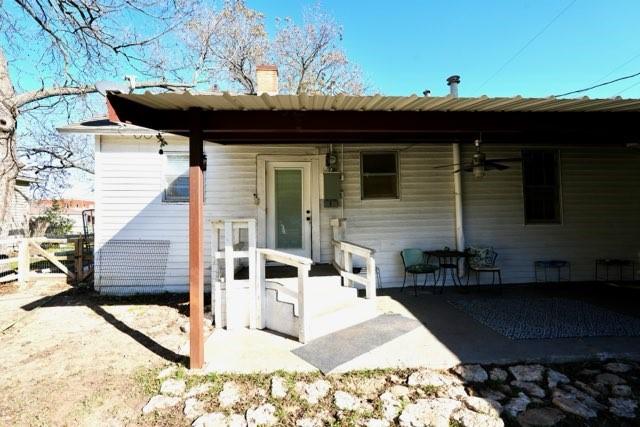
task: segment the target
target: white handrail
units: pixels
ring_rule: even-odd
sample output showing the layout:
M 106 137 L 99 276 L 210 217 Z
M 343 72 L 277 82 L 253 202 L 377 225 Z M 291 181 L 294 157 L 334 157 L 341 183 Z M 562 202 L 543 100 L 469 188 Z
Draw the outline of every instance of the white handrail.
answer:
M 309 317 L 306 308 L 308 307 L 306 299 L 307 296 L 305 292 L 309 276 L 309 271 L 313 262 L 311 259 L 271 249 L 261 248 L 256 250 L 258 260 L 257 267 L 256 278 L 255 282 L 258 287 L 258 299 L 256 309 L 258 313 L 258 324 L 261 329 L 266 328 L 266 321 L 265 317 L 266 309 L 266 300 L 265 296 L 266 288 L 266 280 L 265 269 L 266 261 L 270 261 L 279 262 L 297 268 L 298 288 L 297 296 L 298 304 L 298 338 L 301 343 L 305 343 L 309 334 Z
M 350 287 L 355 282 L 364 285 L 366 290 L 366 298 L 369 299 L 376 297 L 376 265 L 374 255 L 376 250 L 349 242 L 333 239 L 332 244 L 337 251 L 334 251 L 334 259 L 333 264 L 335 268 L 339 270 L 340 274 L 344 279 L 344 285 Z M 364 258 L 366 265 L 366 279 L 353 273 L 353 255 Z M 337 254 L 342 252 L 342 263 L 338 258 Z

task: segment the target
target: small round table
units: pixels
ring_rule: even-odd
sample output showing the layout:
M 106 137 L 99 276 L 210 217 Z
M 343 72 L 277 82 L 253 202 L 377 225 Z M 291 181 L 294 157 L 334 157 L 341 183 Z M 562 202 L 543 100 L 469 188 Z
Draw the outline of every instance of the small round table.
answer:
M 454 286 L 462 286 L 459 275 L 459 267 L 460 261 L 470 256 L 467 252 L 455 250 L 444 249 L 442 250 L 432 250 L 424 251 L 424 253 L 427 257 L 427 264 L 430 257 L 434 257 L 438 259 L 439 270 L 438 277 L 436 280 L 436 285 L 442 276 L 442 285 L 441 292 L 442 294 L 446 281 L 447 271 L 449 271 Z

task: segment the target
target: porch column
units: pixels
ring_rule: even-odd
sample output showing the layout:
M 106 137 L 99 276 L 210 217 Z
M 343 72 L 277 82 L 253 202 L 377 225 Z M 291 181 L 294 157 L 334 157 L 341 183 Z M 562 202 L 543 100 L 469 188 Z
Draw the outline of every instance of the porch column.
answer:
M 203 252 L 204 248 L 203 227 L 204 208 L 203 203 L 203 190 L 204 186 L 203 169 L 204 164 L 203 157 L 203 139 L 200 109 L 190 109 L 189 157 L 189 270 L 190 334 L 190 369 L 198 369 L 203 367 L 204 359 L 204 338 L 203 333 L 204 311 L 204 261 Z

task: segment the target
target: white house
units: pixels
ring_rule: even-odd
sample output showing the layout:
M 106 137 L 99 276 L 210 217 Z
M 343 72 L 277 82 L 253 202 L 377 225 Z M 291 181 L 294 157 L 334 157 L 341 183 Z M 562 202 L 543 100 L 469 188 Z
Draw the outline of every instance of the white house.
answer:
M 175 124 L 196 107 L 207 114 L 203 133 L 206 168 L 204 175 L 204 281 L 210 284 L 212 260 L 219 248 L 212 220 L 249 218 L 255 220 L 256 245 L 312 260 L 316 264 L 331 264 L 343 249 L 334 242 L 350 242 L 371 252 L 383 287 L 403 286 L 404 272 L 400 251 L 405 248 L 431 249 L 477 247 L 494 247 L 504 283 L 535 282 L 534 261 L 561 260 L 571 263 L 571 281 L 594 280 L 596 259 L 625 259 L 640 267 L 640 154 L 633 122 L 640 111 L 640 100 L 594 99 L 457 98 L 455 93 L 446 97 L 424 97 L 268 95 L 109 94 L 113 118 L 67 126 L 60 131 L 95 134 L 96 285 L 100 293 L 187 292 L 189 281 L 189 128 Z M 523 159 L 503 164 L 510 168 L 498 171 L 483 162 L 493 159 Z M 481 140 L 482 163 L 464 166 L 474 158 L 474 140 Z M 250 231 L 234 232 L 234 246 L 250 240 Z M 347 281 L 355 280 L 347 264 L 338 262 Z M 623 271 L 623 279 L 636 274 L 632 267 Z M 250 323 L 250 307 L 239 322 Z M 366 257 L 352 262 L 365 267 Z M 461 173 L 458 166 L 437 167 L 463 162 Z

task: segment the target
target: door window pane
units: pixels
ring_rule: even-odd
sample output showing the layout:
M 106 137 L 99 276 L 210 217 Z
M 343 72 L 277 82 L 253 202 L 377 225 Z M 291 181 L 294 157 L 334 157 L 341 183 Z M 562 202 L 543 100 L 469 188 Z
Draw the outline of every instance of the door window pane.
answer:
M 277 169 L 274 171 L 275 191 L 275 206 L 276 248 L 281 249 L 295 249 L 302 248 L 303 217 L 302 198 L 302 170 L 288 169 Z

